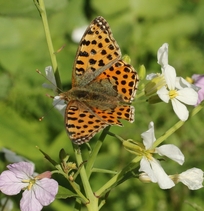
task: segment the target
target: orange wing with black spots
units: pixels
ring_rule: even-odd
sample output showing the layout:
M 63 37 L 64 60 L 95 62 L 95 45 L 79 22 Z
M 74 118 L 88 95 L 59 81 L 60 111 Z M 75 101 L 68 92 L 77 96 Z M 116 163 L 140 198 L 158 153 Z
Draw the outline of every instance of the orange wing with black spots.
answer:
M 100 16 L 93 20 L 85 32 L 80 42 L 79 48 L 78 48 L 74 65 L 73 69 L 72 82 L 72 87 L 78 86 L 82 87 L 89 83 L 99 75 L 106 69 L 110 67 L 114 62 L 121 58 L 121 52 L 119 47 L 112 35 L 110 28 L 107 22 L 104 18 Z
M 109 125 L 107 122 L 98 116 L 85 104 L 78 101 L 71 101 L 67 106 L 65 113 L 65 126 L 69 135 L 70 138 L 74 143 L 79 145 L 89 141 L 95 134 L 103 129 Z
M 130 65 L 121 60 L 118 60 L 109 68 L 100 74 L 95 80 L 96 81 L 101 83 L 102 84 L 103 84 L 102 80 L 108 79 L 109 83 L 112 84 L 112 88 L 117 92 L 119 98 L 120 96 L 123 98 L 119 100 L 122 102 L 131 103 L 134 98 L 136 93 L 137 87 L 139 80 L 137 73 L 134 68 Z M 94 83 L 94 82 L 95 81 L 91 82 Z
M 116 108 L 108 110 L 103 110 L 96 108 L 91 108 L 84 103 L 83 104 L 77 101 L 71 101 L 68 105 L 66 109 L 66 113 L 67 117 L 65 121 L 66 128 L 68 132 L 70 138 L 74 143 L 79 145 L 89 141 L 94 135 L 109 125 L 115 125 L 122 126 L 121 122 L 117 119 L 124 119 L 128 121 L 133 122 L 134 120 L 134 108 L 133 106 L 125 105 L 117 106 Z
M 130 105 L 134 98 L 139 80 L 135 69 L 130 65 L 121 60 L 121 51 L 113 36 L 109 26 L 105 19 L 101 17 L 95 18 L 87 29 L 82 38 L 77 52 L 72 75 L 72 89 L 66 92 L 60 94 L 61 99 L 67 100 L 67 107 L 65 113 L 65 124 L 67 132 L 71 140 L 76 144 L 82 144 L 89 141 L 94 135 L 109 125 L 113 125 L 122 126 L 121 119 L 126 120 L 132 123 L 134 120 L 134 107 Z

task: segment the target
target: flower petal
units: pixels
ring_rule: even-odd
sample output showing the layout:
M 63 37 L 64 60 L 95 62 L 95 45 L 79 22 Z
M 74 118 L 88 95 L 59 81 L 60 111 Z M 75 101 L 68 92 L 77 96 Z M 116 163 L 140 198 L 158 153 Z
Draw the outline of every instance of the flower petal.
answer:
M 43 207 L 43 205 L 37 200 L 39 199 L 36 199 L 34 191 L 32 189 L 30 190 L 25 190 L 22 195 L 22 198 L 20 202 L 20 207 L 21 211 L 41 211 Z
M 152 167 L 152 169 L 154 173 L 157 178 L 159 187 L 162 189 L 169 189 L 173 187 L 174 186 L 176 185 L 174 183 L 165 172 L 158 161 L 155 159 L 153 159 L 150 163 Z
M 151 148 L 153 143 L 156 139 L 154 133 L 154 124 L 155 123 L 151 122 L 149 124 L 149 129 L 145 132 L 141 134 L 142 140 L 143 138 L 143 142 L 144 144 L 146 149 L 150 149 Z
M 49 204 L 54 201 L 56 195 L 58 191 L 58 183 L 53 179 L 43 178 L 43 179 L 36 181 L 36 185 L 33 186 L 33 190 L 35 193 L 36 199 L 44 206 L 45 206 Z
M 8 170 L 7 170 L 3 172 L 2 173 L 0 176 L 0 191 L 7 195 L 14 195 L 18 194 L 21 190 L 23 188 L 27 186 L 27 184 L 26 183 L 22 183 L 21 178 L 16 177 L 15 173 L 12 172 Z
M 185 105 L 184 105 L 179 101 L 175 98 L 171 100 L 173 108 L 174 111 L 180 120 L 185 121 L 187 120 L 189 115 L 189 111 L 187 109 Z
M 16 177 L 20 178 L 21 179 L 30 179 L 30 176 L 33 175 L 34 171 L 34 164 L 29 162 L 27 162 L 21 161 L 23 162 L 14 163 L 7 166 L 8 169 L 16 175 Z
M 197 103 L 198 99 L 198 94 L 194 89 L 190 88 L 185 88 L 183 89 L 182 89 L 178 91 L 176 92 L 178 92 L 178 96 L 176 98 L 180 101 L 188 105 L 195 105 Z
M 168 65 L 164 68 L 163 72 L 167 85 L 169 89 L 169 90 L 173 90 L 175 89 L 176 79 L 176 72 L 175 68 L 169 65 Z
M 157 60 L 158 64 L 159 64 L 163 67 L 166 65 L 168 65 L 168 44 L 166 43 L 164 43 L 159 49 L 157 53 L 157 58 L 158 62 Z
M 172 144 L 167 144 L 156 148 L 155 151 L 156 152 L 160 155 L 163 156 L 165 156 L 175 161 L 181 165 L 184 163 L 184 156 L 180 150 L 179 148 Z
M 145 172 L 149 177 L 152 182 L 156 183 L 158 181 L 150 165 L 150 163 L 147 159 L 146 157 L 143 157 L 140 162 L 140 167 L 139 171 L 141 172 Z
M 152 182 L 156 183 L 157 181 L 159 186 L 159 187 L 163 189 L 168 189 L 173 187 L 174 186 L 175 186 L 174 182 L 170 179 L 163 169 L 160 164 L 157 160 L 153 158 L 152 160 L 148 160 L 144 157 L 142 159 L 140 163 L 140 167 L 139 171 L 143 171 L 144 172 L 148 175 Z
M 167 90 L 165 86 L 162 87 L 162 88 L 157 91 L 157 93 L 160 99 L 166 103 L 168 103 L 170 99 L 169 95 L 169 91 Z
M 45 69 L 45 71 L 47 79 L 50 83 L 50 84 L 44 83 L 41 85 L 45 88 L 52 89 L 56 94 L 57 86 L 56 81 L 53 71 L 52 66 L 47 66 Z
M 65 110 L 67 106 L 67 105 L 64 100 L 59 97 L 61 96 L 55 96 L 53 100 L 53 105 L 63 116 L 63 118 L 65 114 Z
M 179 176 L 179 181 L 186 185 L 190 190 L 195 190 L 199 189 L 203 187 L 202 182 L 203 184 L 203 171 L 201 169 L 195 168 L 193 168 L 188 170 L 184 172 L 182 172 Z

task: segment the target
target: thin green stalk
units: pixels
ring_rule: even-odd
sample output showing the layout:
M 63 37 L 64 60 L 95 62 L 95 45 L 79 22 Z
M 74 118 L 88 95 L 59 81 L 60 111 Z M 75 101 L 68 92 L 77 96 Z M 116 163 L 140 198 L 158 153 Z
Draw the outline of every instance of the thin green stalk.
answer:
M 135 157 L 124 169 L 123 167 L 123 170 L 119 172 L 114 176 L 106 183 L 97 191 L 95 193 L 96 196 L 100 197 L 110 190 L 110 189 L 114 187 L 124 178 L 125 174 L 127 174 L 129 172 L 134 170 L 139 164 L 138 162 L 140 161 L 142 157 L 140 156 Z
M 52 42 L 50 31 L 48 23 L 46 11 L 45 7 L 44 2 L 43 0 L 34 0 L 34 2 L 41 16 L 44 29 L 46 38 L 49 51 L 50 56 L 53 69 L 54 72 L 57 85 L 57 86 L 61 91 L 61 83 L 59 74 L 58 70 L 57 59 L 56 61 L 56 56 Z
M 98 199 L 94 194 L 91 188 L 88 177 L 86 173 L 86 171 L 84 166 L 83 164 L 80 170 L 80 175 L 83 185 L 86 195 L 89 201 L 86 204 L 87 209 L 90 211 L 98 211 Z M 75 155 L 78 166 L 80 166 L 83 162 L 83 161 L 80 150 L 78 146 L 74 145 L 74 147 Z
M 109 126 L 105 128 L 99 138 L 95 145 L 93 150 L 89 157 L 86 167 L 87 176 L 88 178 L 90 177 L 93 166 L 99 151 L 106 136 L 110 128 L 110 126 Z
M 179 120 L 181 121 L 179 121 L 167 131 L 166 131 L 164 135 L 163 135 L 155 141 L 152 147 L 154 148 L 156 147 L 169 137 L 171 135 L 182 126 L 184 126 L 182 125 L 186 122 Z M 189 119 L 195 115 L 200 111 L 201 111 L 204 106 L 204 105 L 200 104 L 200 105 L 194 108 L 190 115 Z

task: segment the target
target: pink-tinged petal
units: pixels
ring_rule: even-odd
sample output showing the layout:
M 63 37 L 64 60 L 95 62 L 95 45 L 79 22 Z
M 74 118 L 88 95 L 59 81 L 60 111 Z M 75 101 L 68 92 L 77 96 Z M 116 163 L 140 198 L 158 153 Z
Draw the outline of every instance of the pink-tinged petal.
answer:
M 204 75 L 202 75 L 194 74 L 192 77 L 192 78 L 194 81 L 194 85 L 198 86 L 199 88 L 200 86 L 200 90 L 198 92 L 198 100 L 196 104 L 194 105 L 197 105 L 201 103 L 204 99 Z
M 23 193 L 22 198 L 20 202 L 20 207 L 21 211 L 38 211 L 42 210 L 43 206 L 40 202 L 36 199 L 34 191 L 32 189 L 30 190 L 25 190 Z
M 48 205 L 49 204 L 54 201 L 56 195 L 58 191 L 58 183 L 53 179 L 43 178 L 45 179 L 43 179 L 36 181 L 36 183 L 33 187 L 33 191 L 35 192 L 35 196 L 38 201 L 44 206 Z
M 143 142 L 144 144 L 146 149 L 150 149 L 152 147 L 153 143 L 156 139 L 154 133 L 154 123 L 152 122 L 150 122 L 149 127 L 149 129 L 145 132 L 141 134 L 142 140 L 143 138 Z
M 150 161 L 151 166 L 156 178 L 157 178 L 157 180 L 158 184 L 161 189 L 169 189 L 173 187 L 174 186 L 176 185 L 174 183 L 165 172 L 158 161 L 155 159 L 154 159 Z
M 165 156 L 175 161 L 181 165 L 184 163 L 184 156 L 180 150 L 179 148 L 172 144 L 167 144 L 156 148 L 155 151 L 156 152 L 161 156 Z
M 164 43 L 159 49 L 157 53 L 157 58 L 158 62 L 157 60 L 158 64 L 159 64 L 163 67 L 166 65 L 168 65 L 168 44 L 166 43 Z
M 7 166 L 8 169 L 13 172 L 16 176 L 17 177 L 21 179 L 29 179 L 30 177 L 34 172 L 34 165 L 33 163 L 25 162 L 17 162 L 19 163 L 14 163 Z
M 166 82 L 169 90 L 173 90 L 175 89 L 176 79 L 176 72 L 174 68 L 175 67 L 173 67 L 169 65 L 167 65 L 163 71 Z
M 183 104 L 175 98 L 171 100 L 173 108 L 174 111 L 180 120 L 185 121 L 188 119 L 189 113 L 189 112 L 184 104 Z
M 146 157 L 143 157 L 140 162 L 140 167 L 139 171 L 141 172 L 145 172 L 149 177 L 152 182 L 156 183 L 158 181 L 151 167 L 150 163 L 147 159 Z
M 197 103 L 198 99 L 198 94 L 194 89 L 190 88 L 185 88 L 183 89 L 182 89 L 178 91 L 176 92 L 178 92 L 178 96 L 176 98 L 180 101 L 188 105 L 195 105 Z
M 167 90 L 165 86 L 163 87 L 157 91 L 157 93 L 160 99 L 166 103 L 168 103 L 170 99 L 169 95 L 169 91 Z
M 12 172 L 8 170 L 7 170 L 3 172 L 2 173 L 0 176 L 0 191 L 7 195 L 14 195 L 18 194 L 21 190 L 23 188 L 27 186 L 27 184 L 26 183 L 22 183 L 21 178 L 20 179 L 16 177 L 16 175 Z

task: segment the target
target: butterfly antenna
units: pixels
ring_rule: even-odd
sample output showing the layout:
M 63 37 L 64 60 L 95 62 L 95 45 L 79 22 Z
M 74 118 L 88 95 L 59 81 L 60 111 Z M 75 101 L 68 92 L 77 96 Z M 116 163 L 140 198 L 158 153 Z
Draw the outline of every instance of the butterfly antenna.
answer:
M 56 105 L 60 103 L 59 102 L 63 100 L 64 99 L 59 98 L 61 99 L 59 99 L 52 105 L 53 106 L 49 108 L 49 110 L 47 110 L 46 114 L 39 118 L 40 123 L 42 120 L 43 122 L 43 120 L 47 114 L 48 112 L 49 114 L 49 111 L 54 108 L 55 108 Z M 52 99 L 54 99 L 54 96 L 48 95 L 50 94 L 46 94 L 46 96 Z
M 56 54 L 62 51 L 66 45 L 65 44 L 55 52 L 53 53 Z
M 64 91 L 62 90 L 55 85 L 57 84 L 55 84 L 50 80 L 38 69 L 36 69 L 36 72 L 42 76 L 48 81 L 50 82 L 48 83 L 51 83 L 56 89 L 56 91 L 57 89 L 60 93 Z

